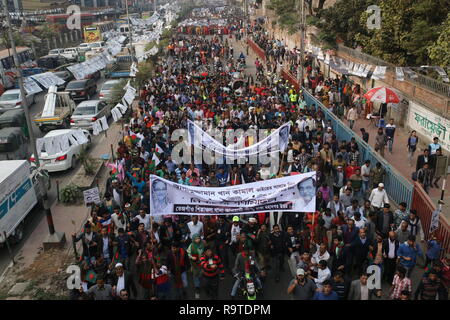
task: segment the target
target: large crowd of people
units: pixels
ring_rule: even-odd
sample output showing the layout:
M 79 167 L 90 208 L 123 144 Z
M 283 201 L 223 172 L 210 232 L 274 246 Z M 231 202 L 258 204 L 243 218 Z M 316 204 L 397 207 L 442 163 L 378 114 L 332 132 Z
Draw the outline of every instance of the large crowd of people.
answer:
M 439 238 L 434 237 L 425 243 L 422 226 L 416 212 L 403 203 L 394 210 L 384 189 L 385 170 L 380 163 L 372 163 L 361 157 L 355 139 L 339 142 L 330 122 L 325 121 L 323 113 L 313 105 L 307 105 L 299 92 L 283 80 L 265 84 L 243 80 L 237 90 L 234 85 L 239 67 L 235 56 L 242 57 L 235 40 L 228 37 L 177 34 L 172 40 L 153 77 L 141 88 L 137 104 L 116 151 L 115 161 L 109 164 L 110 171 L 103 202 L 92 206 L 92 213 L 82 232 L 72 236 L 75 242 L 81 241 L 83 249 L 80 261 L 83 272 L 82 289 L 71 292 L 74 299 L 187 299 L 189 289 L 193 289 L 195 298 L 217 299 L 223 279 L 230 278 L 235 282 L 229 298 L 238 298 L 242 290 L 242 277 L 248 275 L 253 279 L 261 297 L 270 289 L 271 281 L 279 282 L 283 273 L 292 279 L 284 288 L 295 300 L 365 300 L 382 298 L 382 289 L 369 286 L 367 267 L 375 265 L 383 276 L 382 287 L 391 286 L 388 299 L 400 300 L 417 299 L 428 300 L 447 299 L 450 282 L 450 256 L 440 259 L 441 250 Z M 294 173 L 316 172 L 316 212 L 281 212 L 234 216 L 150 215 L 149 175 L 154 174 L 182 185 L 213 187 L 222 187 L 273 179 Z M 182 138 L 172 142 L 171 135 L 174 130 L 186 127 L 189 118 L 206 130 L 214 126 L 223 130 L 256 128 L 270 132 L 287 122 L 292 122 L 288 147 L 277 168 L 259 164 L 234 164 L 178 163 L 172 154 L 175 144 L 188 142 Z M 426 273 L 420 278 L 417 291 L 412 292 L 411 274 L 422 257 L 427 263 Z M 290 57 L 290 53 L 284 52 L 282 42 L 273 52 L 264 45 L 269 40 L 260 38 L 255 41 L 271 56 Z M 329 84 L 337 88 L 346 87 L 344 77 Z M 254 63 L 245 54 L 246 64 Z

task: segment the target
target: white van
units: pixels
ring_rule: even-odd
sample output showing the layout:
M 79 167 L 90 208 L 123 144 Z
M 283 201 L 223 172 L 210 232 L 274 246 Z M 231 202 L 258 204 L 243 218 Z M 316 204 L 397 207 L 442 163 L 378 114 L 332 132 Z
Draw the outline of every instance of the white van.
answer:
M 81 43 L 78 47 L 78 51 L 81 52 L 86 52 L 91 50 L 90 45 L 89 47 L 89 43 Z
M 71 48 L 66 48 L 62 54 L 63 56 L 72 61 L 77 61 L 79 53 L 78 48 L 73 47 Z
M 104 50 L 105 46 L 105 42 L 101 41 L 99 42 L 97 42 L 89 43 L 90 50 L 96 52 L 102 52 Z

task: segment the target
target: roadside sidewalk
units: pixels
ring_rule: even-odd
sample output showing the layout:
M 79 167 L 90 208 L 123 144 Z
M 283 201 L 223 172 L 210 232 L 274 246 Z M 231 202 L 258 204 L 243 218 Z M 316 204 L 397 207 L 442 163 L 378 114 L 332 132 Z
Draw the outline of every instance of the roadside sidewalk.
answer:
M 90 211 L 86 206 L 68 206 L 55 201 L 51 207 L 52 214 L 55 230 L 58 232 L 64 232 L 66 236 L 66 243 L 64 248 L 70 252 L 72 249 L 72 234 L 80 231 L 87 218 L 89 217 Z M 28 268 L 34 261 L 42 249 L 42 244 L 49 231 L 47 221 L 44 217 L 26 240 L 16 257 L 22 257 L 21 262 L 23 268 Z M 105 137 L 103 133 L 95 147 L 90 150 L 90 154 L 92 158 L 101 158 L 102 155 L 107 154 L 111 155 L 111 149 L 110 145 L 113 144 L 114 150 L 117 148 L 117 143 L 122 137 L 122 125 L 118 122 L 111 125 L 107 132 L 108 137 Z M 107 169 L 102 168 L 98 177 L 100 193 L 104 185 L 104 181 L 108 175 Z
M 423 140 L 419 139 L 419 145 L 414 155 L 412 166 L 409 165 L 407 156 L 408 154 L 406 145 L 410 132 L 405 128 L 397 126 L 394 139 L 393 148 L 393 154 L 389 153 L 387 146 L 386 148 L 384 157 L 388 163 L 398 170 L 407 180 L 413 182 L 411 178 L 413 172 L 415 171 L 417 158 L 428 145 Z M 353 129 L 356 135 L 361 136 L 360 128 L 364 128 L 369 134 L 369 144 L 374 148 L 375 142 L 375 138 L 378 128 L 373 126 L 370 122 L 370 120 L 364 119 L 360 119 L 355 122 Z M 441 195 L 441 188 L 443 180 L 442 178 L 438 183 L 440 187 L 438 190 L 436 187 L 430 188 L 429 195 L 430 197 L 436 205 Z M 447 221 L 450 221 L 450 193 L 446 193 L 444 199 L 445 205 L 443 205 L 442 213 L 446 217 Z M 446 186 L 450 186 L 450 177 L 447 177 Z M 348 126 L 348 121 L 344 119 L 344 123 Z

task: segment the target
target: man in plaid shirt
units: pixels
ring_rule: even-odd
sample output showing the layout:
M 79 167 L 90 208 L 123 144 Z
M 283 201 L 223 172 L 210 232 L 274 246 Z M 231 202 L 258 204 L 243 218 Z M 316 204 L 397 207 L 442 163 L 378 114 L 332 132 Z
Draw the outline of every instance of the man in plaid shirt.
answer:
M 393 280 L 391 289 L 390 298 L 393 300 L 399 300 L 402 292 L 403 291 L 405 290 L 411 293 L 412 292 L 412 288 L 411 281 L 410 279 L 406 277 L 406 270 L 403 266 L 399 266 Z

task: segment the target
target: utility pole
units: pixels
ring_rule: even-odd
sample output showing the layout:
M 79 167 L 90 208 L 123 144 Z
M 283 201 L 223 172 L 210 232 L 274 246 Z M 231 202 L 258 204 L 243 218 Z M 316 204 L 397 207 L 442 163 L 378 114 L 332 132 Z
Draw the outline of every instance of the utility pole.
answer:
M 13 55 L 15 67 L 15 72 L 18 79 L 20 94 L 22 98 L 22 106 L 25 116 L 29 134 L 32 151 L 34 153 L 35 163 L 38 169 L 40 166 L 39 155 L 36 146 L 36 140 L 33 129 L 29 111 L 29 105 L 26 97 L 26 93 L 24 87 L 22 74 L 20 69 L 20 65 L 13 35 L 11 21 L 7 5 L 7 0 L 2 0 L 4 8 L 4 15 L 5 13 L 9 39 L 10 37 L 11 48 Z M 44 199 L 43 203 L 49 229 L 49 234 L 43 244 L 45 250 L 49 248 L 62 246 L 65 242 L 65 233 L 61 233 L 55 232 L 52 216 L 49 204 L 48 202 L 47 191 L 44 186 Z
M 128 0 L 125 0 L 126 7 L 126 11 L 128 24 L 128 31 L 130 42 L 130 52 L 132 59 L 132 61 L 135 61 L 134 50 L 133 46 L 132 37 L 131 27 L 132 25 L 129 17 Z
M 299 0 L 300 2 L 300 13 L 301 11 L 300 18 L 301 41 L 300 44 L 300 60 L 298 68 L 298 79 L 300 87 L 304 86 L 303 85 L 304 75 L 304 51 L 305 34 L 306 24 L 306 13 L 304 5 L 304 0 Z

